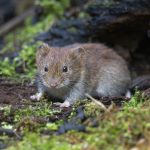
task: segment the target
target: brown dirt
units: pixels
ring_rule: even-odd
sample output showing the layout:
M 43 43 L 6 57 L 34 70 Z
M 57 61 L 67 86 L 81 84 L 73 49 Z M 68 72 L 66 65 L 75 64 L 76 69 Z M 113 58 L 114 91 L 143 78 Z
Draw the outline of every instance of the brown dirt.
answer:
M 0 104 L 16 104 L 20 103 L 23 99 L 30 99 L 30 96 L 36 91 L 35 87 L 31 86 L 28 84 L 23 84 L 14 82 L 5 78 L 0 78 Z
M 6 78 L 0 77 L 0 105 L 6 104 L 15 105 L 23 104 L 25 99 L 30 101 L 30 96 L 36 93 L 36 87 L 31 85 L 28 83 L 24 83 L 22 84 L 12 80 L 10 80 Z M 130 100 L 123 97 L 103 97 L 105 98 L 100 98 L 100 102 L 101 101 L 106 105 L 110 105 L 112 101 L 113 102 L 118 105 L 122 105 L 122 102 Z M 143 93 L 144 91 L 145 96 L 150 96 L 150 88 L 146 87 L 148 88 L 142 90 Z M 141 82 L 140 85 L 143 85 Z M 143 81 L 145 81 L 144 79 Z

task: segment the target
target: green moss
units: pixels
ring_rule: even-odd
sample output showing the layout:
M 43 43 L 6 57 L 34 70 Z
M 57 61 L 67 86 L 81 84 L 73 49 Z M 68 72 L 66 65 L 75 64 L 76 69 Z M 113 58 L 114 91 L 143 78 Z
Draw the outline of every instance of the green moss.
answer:
M 63 113 L 63 110 L 59 109 L 52 109 L 51 105 L 48 105 L 47 102 L 42 102 L 36 103 L 32 106 L 31 104 L 29 107 L 15 110 L 14 115 L 15 123 L 13 126 L 14 129 L 22 128 L 24 135 L 22 140 L 17 142 L 9 142 L 10 147 L 6 148 L 9 150 L 14 150 L 16 147 L 21 150 L 26 149 L 36 150 L 34 149 L 44 150 L 53 149 L 51 150 L 64 149 L 74 149 L 76 150 L 81 149 L 85 149 L 89 150 L 93 149 L 95 150 L 99 149 L 112 150 L 119 150 L 130 149 L 133 147 L 135 147 L 140 139 L 144 139 L 145 141 L 149 141 L 150 129 L 150 99 L 144 101 L 140 99 L 141 97 L 139 93 L 136 93 L 132 98 L 130 102 L 124 104 L 121 110 L 114 106 L 113 105 L 110 111 L 103 112 L 98 106 L 91 102 L 86 100 L 82 102 L 76 104 L 71 114 L 68 118 L 69 120 L 76 115 L 76 109 L 79 105 L 83 105 L 86 116 L 87 119 L 82 123 L 86 125 L 86 132 L 70 131 L 62 135 L 55 135 L 54 133 L 47 136 L 40 134 L 40 130 L 47 130 L 53 132 L 55 132 L 63 122 L 63 120 L 58 120 L 54 122 L 49 122 L 40 124 L 36 122 L 33 118 L 41 117 L 48 118 L 52 117 L 58 114 Z M 97 127 L 92 127 L 90 122 L 90 118 L 96 120 L 98 123 Z M 6 115 L 9 115 L 10 109 L 6 109 Z M 133 105 L 133 101 L 136 101 L 136 105 Z
M 27 117 L 33 116 L 36 117 L 45 117 L 45 118 L 49 116 L 49 117 L 54 115 L 58 113 L 60 113 L 60 109 L 53 109 L 51 108 L 51 104 L 49 104 L 45 102 L 41 102 L 43 101 L 39 102 L 40 103 L 36 102 L 35 105 L 33 105 L 29 103 L 26 104 L 29 106 L 21 109 L 15 110 L 14 119 L 15 122 L 19 122 L 22 118 Z
M 103 111 L 100 106 L 99 106 L 93 102 L 92 102 L 85 104 L 85 109 L 84 110 L 85 114 L 89 117 L 93 117 L 98 116 L 101 114 L 102 114 Z
M 5 57 L 3 61 L 0 61 L 0 76 L 4 76 L 2 75 L 9 76 L 15 76 L 16 75 L 15 66 L 14 68 L 15 64 L 15 60 L 12 64 L 8 57 Z
M 59 17 L 63 15 L 64 11 L 64 7 L 65 8 L 69 6 L 69 1 L 67 0 L 58 0 L 60 1 L 54 0 L 50 0 L 52 1 L 46 0 L 36 0 L 35 3 L 37 5 L 39 5 L 43 7 L 45 12 L 47 13 L 51 13 L 52 11 L 56 16 L 60 16 Z

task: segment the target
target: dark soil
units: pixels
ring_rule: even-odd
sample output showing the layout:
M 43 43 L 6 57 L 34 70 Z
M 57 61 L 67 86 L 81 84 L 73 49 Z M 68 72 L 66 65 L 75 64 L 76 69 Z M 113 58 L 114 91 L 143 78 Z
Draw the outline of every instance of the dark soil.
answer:
M 16 81 L 14 81 L 4 78 L 0 78 L 0 104 L 9 104 L 13 106 L 14 104 L 15 106 L 18 105 L 23 104 L 24 100 L 29 100 L 30 102 L 30 96 L 36 93 L 36 91 L 37 91 L 35 86 L 31 85 L 28 83 L 20 84 L 22 83 L 16 83 Z M 113 102 L 117 105 L 119 106 L 122 105 L 122 102 L 127 101 L 129 100 L 124 97 L 123 96 L 121 97 L 109 97 L 97 98 L 99 97 L 95 98 L 98 99 L 106 105 L 111 105 L 111 102 Z M 54 105 L 53 107 L 55 107 Z
M 36 93 L 37 91 L 36 87 L 27 83 L 17 83 L 17 82 L 6 78 L 0 77 L 0 105 L 4 104 L 17 105 L 22 104 L 24 100 L 29 100 L 30 102 L 30 96 Z M 149 92 L 150 92 L 149 84 L 150 78 L 150 76 L 140 76 L 135 79 L 131 85 L 130 89 L 134 94 L 135 90 L 135 86 L 136 88 L 136 89 L 140 90 L 146 94 L 144 95 L 146 95 L 150 96 Z M 111 102 L 114 102 L 116 105 L 121 106 L 124 101 L 128 101 L 129 99 L 123 96 L 121 97 L 110 97 L 96 98 L 98 99 L 106 105 L 111 105 Z
M 22 100 L 25 99 L 29 99 L 32 94 L 36 92 L 35 87 L 31 86 L 28 84 L 23 84 L 17 83 L 5 78 L 0 78 L 0 104 L 11 104 L 13 105 L 21 103 Z

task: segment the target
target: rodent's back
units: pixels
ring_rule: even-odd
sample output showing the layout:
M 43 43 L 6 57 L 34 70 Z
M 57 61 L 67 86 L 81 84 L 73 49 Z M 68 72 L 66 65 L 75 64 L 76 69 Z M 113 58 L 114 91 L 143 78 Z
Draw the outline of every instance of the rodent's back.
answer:
M 91 87 L 87 90 L 91 91 L 92 89 L 94 92 L 94 94 L 96 89 L 99 85 L 99 89 L 101 93 L 101 95 L 106 96 L 119 96 L 125 93 L 130 83 L 130 74 L 126 63 L 124 59 L 120 56 L 112 49 L 102 44 L 75 44 L 71 46 L 74 47 L 83 47 L 85 50 L 85 56 L 84 61 L 85 68 L 84 66 L 85 72 L 85 80 L 87 87 Z

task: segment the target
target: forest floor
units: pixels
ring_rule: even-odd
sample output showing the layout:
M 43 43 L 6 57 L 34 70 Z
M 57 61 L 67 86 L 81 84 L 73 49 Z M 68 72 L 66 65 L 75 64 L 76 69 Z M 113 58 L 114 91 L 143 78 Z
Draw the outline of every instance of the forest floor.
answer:
M 1 84 L 0 93 L 0 104 L 13 104 L 11 105 L 15 104 L 20 103 L 22 99 L 29 99 L 30 96 L 34 93 L 35 93 L 35 87 L 27 85 L 26 83 L 26 85 L 19 83 L 15 83 L 17 82 L 9 80 L 6 78 L 2 78 L 1 76 L 0 81 L 0 86 Z
M 111 98 L 112 102 L 110 104 L 110 97 L 103 99 L 104 103 L 105 104 L 109 103 L 109 105 L 104 105 L 105 109 L 100 106 L 93 101 L 87 99 L 77 103 L 73 107 L 67 108 L 61 108 L 53 106 L 51 101 L 44 99 L 42 101 L 36 102 L 31 101 L 29 97 L 36 92 L 36 88 L 28 83 L 21 83 L 11 80 L 5 78 L 1 78 L 0 81 L 1 88 L 0 89 L 0 135 L 0 149 L 7 148 L 5 149 L 14 150 L 19 149 L 23 150 L 30 149 L 36 150 L 37 149 L 42 150 L 55 149 L 53 150 L 62 149 L 87 149 L 91 150 L 104 149 L 108 150 L 113 149 L 132 149 L 136 148 L 140 150 L 149 150 L 150 146 L 150 99 L 143 96 L 140 92 L 136 92 L 132 97 L 128 103 L 125 98 Z M 122 101 L 122 104 L 119 102 Z

